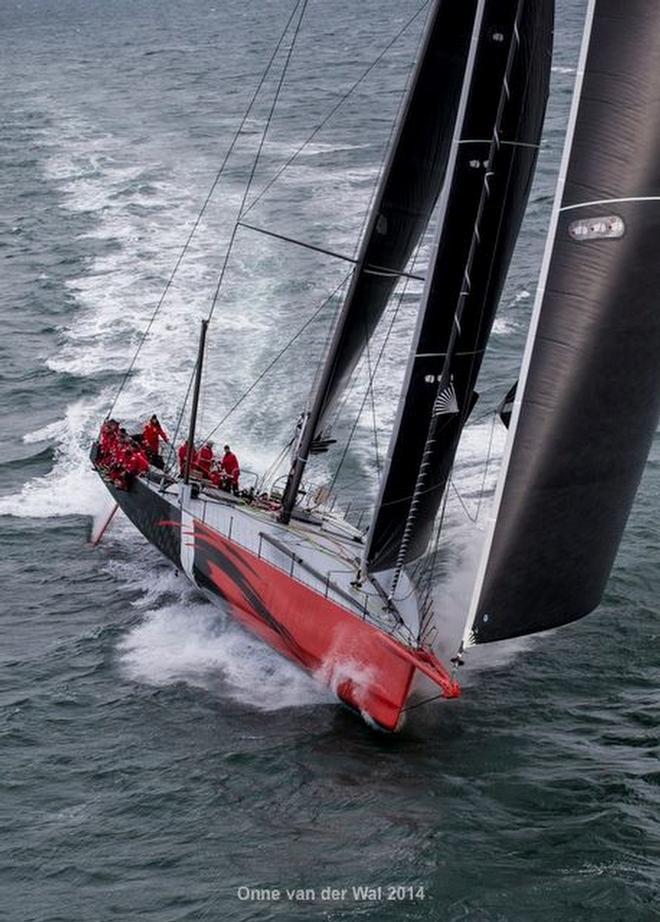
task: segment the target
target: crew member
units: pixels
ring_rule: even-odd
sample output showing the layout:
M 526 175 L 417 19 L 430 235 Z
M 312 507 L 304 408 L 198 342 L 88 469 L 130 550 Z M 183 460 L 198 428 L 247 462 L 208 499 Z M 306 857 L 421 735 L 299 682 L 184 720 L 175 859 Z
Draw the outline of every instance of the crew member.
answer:
M 165 467 L 160 451 L 160 439 L 167 443 L 169 442 L 169 438 L 166 432 L 161 425 L 156 414 L 153 414 L 144 427 L 142 435 L 142 441 L 148 460 L 155 466 L 161 469 Z
M 122 454 L 121 463 L 121 468 L 115 480 L 116 485 L 124 489 L 128 489 L 132 480 L 141 474 L 146 473 L 149 469 L 149 462 L 144 452 L 129 442 L 126 446 Z
M 222 461 L 222 469 L 228 481 L 228 488 L 237 495 L 238 491 L 240 472 L 239 463 L 237 457 L 231 450 L 229 445 L 224 445 L 224 453 Z
M 180 475 L 183 477 L 185 473 L 186 463 L 189 451 L 189 444 L 187 438 L 180 446 L 178 450 L 178 455 L 180 471 Z M 193 445 L 191 453 L 191 468 L 196 467 L 196 453 Z
M 136 476 L 145 473 L 149 470 L 149 462 L 144 451 L 129 446 L 124 453 L 124 467 L 127 474 Z
M 216 461 L 212 466 L 210 471 L 209 478 L 212 484 L 218 488 L 222 488 L 224 484 L 225 476 L 222 471 L 222 467 L 221 462 Z
M 215 459 L 213 448 L 213 442 L 207 441 L 198 452 L 195 467 L 202 477 L 202 478 L 208 480 L 210 477 L 211 468 Z
M 99 451 L 97 460 L 99 464 L 108 467 L 112 460 L 119 427 L 117 421 L 112 419 L 108 419 L 103 422 L 101 428 L 99 442 Z
M 124 453 L 130 441 L 124 427 L 116 428 L 115 437 L 110 446 L 110 452 L 108 460 L 108 466 L 111 476 L 118 476 L 121 480 L 121 476 L 123 469 Z

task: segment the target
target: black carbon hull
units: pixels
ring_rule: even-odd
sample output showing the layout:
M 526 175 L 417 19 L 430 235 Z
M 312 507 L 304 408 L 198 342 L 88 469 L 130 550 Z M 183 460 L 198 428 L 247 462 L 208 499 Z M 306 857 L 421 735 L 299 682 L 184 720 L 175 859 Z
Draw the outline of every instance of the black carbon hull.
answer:
M 122 510 L 147 540 L 166 556 L 177 568 L 181 566 L 180 553 L 180 511 L 178 505 L 152 490 L 141 480 L 135 479 L 127 490 L 119 489 L 103 478 L 105 485 Z

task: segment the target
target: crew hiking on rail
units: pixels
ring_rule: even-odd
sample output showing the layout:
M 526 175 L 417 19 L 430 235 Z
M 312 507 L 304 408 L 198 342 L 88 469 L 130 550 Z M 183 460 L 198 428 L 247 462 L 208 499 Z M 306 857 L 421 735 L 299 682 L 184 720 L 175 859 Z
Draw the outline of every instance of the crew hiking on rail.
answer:
M 128 489 L 133 478 L 148 472 L 151 466 L 163 471 L 165 466 L 161 451 L 161 441 L 170 444 L 170 438 L 154 413 L 144 425 L 141 433 L 129 434 L 115 419 L 106 419 L 101 427 L 96 458 L 96 465 L 102 469 L 117 488 Z M 205 441 L 198 450 L 185 439 L 177 450 L 180 477 L 184 477 L 188 455 L 190 454 L 190 472 L 193 479 L 210 484 L 219 489 L 239 495 L 240 464 L 237 457 L 231 450 L 229 445 L 225 445 L 222 457 L 216 457 L 213 442 Z
M 143 435 L 139 434 L 131 436 L 115 419 L 106 419 L 101 428 L 96 459 L 97 466 L 104 470 L 115 486 L 120 489 L 128 489 L 133 478 L 147 472 L 150 467 L 150 460 L 147 452 L 144 447 Z

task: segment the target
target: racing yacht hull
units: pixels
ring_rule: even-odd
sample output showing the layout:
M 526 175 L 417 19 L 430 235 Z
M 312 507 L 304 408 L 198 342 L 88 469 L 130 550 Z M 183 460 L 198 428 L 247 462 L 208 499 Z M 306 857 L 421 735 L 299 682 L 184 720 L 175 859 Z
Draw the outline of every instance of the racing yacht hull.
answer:
M 330 688 L 344 704 L 361 714 L 368 723 L 390 732 L 400 728 L 416 672 L 421 671 L 439 685 L 447 697 L 458 696 L 459 688 L 432 653 L 397 636 L 397 627 L 381 596 L 364 587 L 351 587 L 348 567 L 343 580 L 327 566 L 328 558 L 301 529 L 291 544 L 289 529 L 277 525 L 273 512 L 265 515 L 231 499 L 194 498 L 189 487 L 172 486 L 164 493 L 155 482 L 136 477 L 127 489 L 119 489 L 103 478 L 117 503 L 149 542 L 157 548 L 210 599 L 265 642 Z

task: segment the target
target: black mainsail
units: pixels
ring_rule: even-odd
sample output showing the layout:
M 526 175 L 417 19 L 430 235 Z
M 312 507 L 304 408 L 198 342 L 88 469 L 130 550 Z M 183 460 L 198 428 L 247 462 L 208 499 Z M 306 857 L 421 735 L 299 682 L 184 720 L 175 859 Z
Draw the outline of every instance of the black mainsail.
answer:
M 296 498 L 306 460 L 315 437 L 326 434 L 329 416 L 355 368 L 369 338 L 375 329 L 389 299 L 427 225 L 443 184 L 476 15 L 485 0 L 463 0 L 459 3 L 435 0 L 430 12 L 419 56 L 371 210 L 348 293 L 342 308 L 301 440 L 285 493 L 282 519 L 287 521 Z
M 581 618 L 599 605 L 656 429 L 660 412 L 660 5 L 656 0 L 590 0 L 577 84 L 549 238 L 496 500 L 496 515 L 482 560 L 464 643 L 484 643 L 546 630 Z
M 427 281 L 384 478 L 366 551 L 367 568 L 371 571 L 399 568 L 425 552 L 454 460 L 460 434 L 476 400 L 475 383 L 527 202 L 541 135 L 550 79 L 554 3 L 550 0 L 490 0 L 485 5 L 472 76 L 454 140 L 454 160 L 445 191 L 430 276 Z

